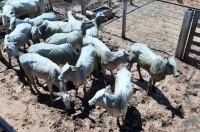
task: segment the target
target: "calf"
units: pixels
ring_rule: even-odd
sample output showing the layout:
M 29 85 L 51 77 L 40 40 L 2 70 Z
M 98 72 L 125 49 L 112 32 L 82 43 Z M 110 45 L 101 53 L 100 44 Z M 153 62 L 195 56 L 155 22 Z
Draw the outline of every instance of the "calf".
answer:
M 62 71 L 59 77 L 59 80 L 63 80 L 63 79 L 74 82 L 76 89 L 76 94 L 79 86 L 83 83 L 84 83 L 84 87 L 83 89 L 85 94 L 86 90 L 85 88 L 86 86 L 86 81 L 89 74 L 93 71 L 96 61 L 96 55 L 95 48 L 91 45 L 89 45 L 82 48 L 80 56 L 76 64 L 76 66 L 69 65 L 68 63 L 63 66 Z
M 27 18 L 23 20 L 18 19 L 15 17 L 11 17 L 10 21 L 10 25 L 9 29 L 12 30 L 14 30 L 16 26 L 17 25 L 23 23 L 28 23 L 32 25 L 32 26 L 36 26 L 36 27 L 40 26 L 43 22 L 45 20 L 53 21 L 57 21 L 58 19 L 55 13 L 53 12 L 47 12 L 49 13 L 44 13 L 39 16 L 36 17 L 31 19 L 29 18 Z
M 145 80 L 143 79 L 140 71 L 140 67 L 141 67 L 146 70 L 149 74 L 149 86 L 147 92 L 149 93 L 152 89 L 157 81 L 159 81 L 165 79 L 166 75 L 171 75 L 172 73 L 174 77 L 178 77 L 179 75 L 176 68 L 176 62 L 174 58 L 176 57 L 172 56 L 166 59 L 163 59 L 161 56 L 157 55 L 154 53 L 152 51 L 146 44 L 134 43 L 130 48 L 129 57 L 130 55 L 130 61 L 128 67 L 128 68 L 130 71 L 133 64 L 133 63 L 137 63 L 137 68 L 140 78 L 141 81 Z
M 53 104 L 53 93 L 52 86 L 53 84 L 59 87 L 58 75 L 59 76 L 61 72 L 61 71 L 60 67 L 56 64 L 54 63 L 50 60 L 49 59 L 39 55 L 40 54 L 32 53 L 28 53 L 21 55 L 19 59 L 21 65 L 24 71 L 28 78 L 29 85 L 32 92 L 33 92 L 32 84 L 34 86 L 35 90 L 37 90 L 38 93 L 40 93 L 36 86 L 34 81 L 34 77 L 38 77 L 45 80 L 47 84 L 49 91 L 51 95 L 51 101 Z M 60 90 L 63 96 L 66 92 L 66 88 L 63 86 L 66 84 L 62 84 L 60 88 Z M 61 81 L 60 83 L 62 83 Z
M 71 45 L 71 44 L 66 43 L 64 44 L 58 45 L 42 43 L 37 44 L 33 45 L 28 48 L 27 52 L 31 53 L 35 53 L 39 54 L 44 57 L 48 58 L 55 63 L 59 65 L 60 64 L 64 65 L 64 64 L 68 63 L 72 65 L 76 64 L 77 61 L 79 57 L 79 54 L 75 51 Z
M 112 86 L 107 86 L 107 87 L 98 91 L 92 99 L 88 101 L 89 105 L 96 105 L 105 108 L 109 114 L 113 116 L 118 117 L 122 114 L 123 126 L 125 125 L 125 121 L 127 110 L 127 104 L 128 102 L 131 98 L 133 94 L 132 80 L 132 76 L 130 72 L 127 69 L 123 68 L 122 69 L 118 71 L 115 82 L 115 85 L 114 94 L 111 94 L 107 91 L 112 88 L 110 87 Z
M 3 51 L 6 51 L 8 55 L 9 63 L 8 68 L 12 67 L 11 66 L 11 56 L 15 56 L 13 57 L 17 58 L 18 62 L 19 62 L 18 58 L 19 56 L 18 49 L 23 46 L 25 50 L 25 46 L 26 42 L 30 47 L 30 44 L 29 39 L 31 39 L 31 25 L 27 23 L 23 23 L 25 24 L 19 24 L 15 29 L 15 30 L 8 35 L 5 36 L 4 43 L 4 47 Z M 21 67 L 20 68 L 21 70 Z

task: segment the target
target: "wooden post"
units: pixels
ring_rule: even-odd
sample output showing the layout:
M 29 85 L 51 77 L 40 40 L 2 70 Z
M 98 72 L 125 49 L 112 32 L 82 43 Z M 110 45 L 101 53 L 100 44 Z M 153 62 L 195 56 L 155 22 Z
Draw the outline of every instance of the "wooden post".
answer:
M 190 31 L 190 35 L 189 33 L 187 44 L 185 50 L 184 59 L 187 59 L 188 57 L 192 42 L 193 42 L 193 40 L 195 32 L 198 22 L 200 14 L 200 11 L 199 10 L 195 10 L 193 19 Z
M 45 11 L 44 0 L 39 0 L 39 5 L 41 6 L 41 10 L 40 14 L 44 13 Z
M 194 12 L 194 10 L 189 10 L 185 11 L 185 14 L 183 20 L 181 29 L 178 42 L 175 55 L 176 55 L 177 58 L 181 60 L 182 59 L 185 47 L 189 33 L 189 30 L 191 25 L 192 19 Z
M 85 0 L 81 0 L 82 8 L 82 15 L 85 15 L 86 17 L 86 4 Z
M 108 4 L 110 8 L 112 5 L 112 0 L 109 0 Z
M 126 19 L 127 5 L 127 0 L 123 0 L 123 10 L 122 23 L 122 38 L 125 38 L 126 26 Z

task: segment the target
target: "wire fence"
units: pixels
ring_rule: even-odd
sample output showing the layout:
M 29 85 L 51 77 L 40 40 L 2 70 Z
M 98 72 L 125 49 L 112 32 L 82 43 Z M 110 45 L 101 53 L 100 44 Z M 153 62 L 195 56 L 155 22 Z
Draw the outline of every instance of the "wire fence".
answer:
M 131 9 L 129 9 L 127 15 L 127 20 L 126 37 L 133 42 L 139 42 L 148 44 L 151 47 L 160 51 L 166 52 L 166 53 L 170 54 L 174 54 L 177 44 L 179 36 L 183 18 L 184 14 L 187 9 L 188 8 L 168 4 L 157 1 L 146 1 L 146 3 L 140 6 L 134 7 L 127 6 Z M 120 12 L 117 17 L 116 16 L 112 21 L 105 24 L 103 29 L 102 31 L 118 37 L 121 37 L 121 27 L 122 21 Z M 136 3 L 135 3 L 135 5 L 140 5 Z

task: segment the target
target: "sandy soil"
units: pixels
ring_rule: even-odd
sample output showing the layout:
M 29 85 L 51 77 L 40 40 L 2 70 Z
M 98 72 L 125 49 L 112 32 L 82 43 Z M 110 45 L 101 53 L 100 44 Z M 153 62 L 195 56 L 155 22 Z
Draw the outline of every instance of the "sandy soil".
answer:
M 199 66 L 197 63 L 189 60 L 183 61 L 177 60 L 177 68 L 180 74 L 180 76 L 176 79 L 171 76 L 167 76 L 165 80 L 156 83 L 155 91 L 149 97 L 146 93 L 148 82 L 148 73 L 142 70 L 142 74 L 146 82 L 140 82 L 135 64 L 131 69 L 134 79 L 134 94 L 130 102 L 126 118 L 126 129 L 122 129 L 115 118 L 110 116 L 105 110 L 99 107 L 88 107 L 87 101 L 93 97 L 97 90 L 103 88 L 108 84 L 114 85 L 114 78 L 107 72 L 106 85 L 102 78 L 91 80 L 88 79 L 87 88 L 87 95 L 84 96 L 82 87 L 81 85 L 78 91 L 79 98 L 73 98 L 71 103 L 72 109 L 66 112 L 63 103 L 59 101 L 52 105 L 50 101 L 50 96 L 45 82 L 41 79 L 42 86 L 38 86 L 38 87 L 42 94 L 40 95 L 35 95 L 31 93 L 24 78 L 20 72 L 19 74 L 19 67 L 15 59 L 13 57 L 12 62 L 13 68 L 6 70 L 7 62 L 7 55 L 3 53 L 4 59 L 0 61 L 0 101 L 1 99 L 0 116 L 3 118 L 19 132 L 27 132 L 54 131 L 59 132 L 67 131 L 71 132 L 76 131 L 100 132 L 109 131 L 152 131 L 150 132 L 159 131 L 166 132 L 171 131 L 176 132 L 181 131 L 197 132 L 200 128 L 200 81 L 199 74 L 200 76 Z M 154 50 L 154 51 L 161 56 L 166 57 L 174 53 L 176 45 L 167 45 L 166 39 L 157 37 L 161 33 L 158 31 L 152 36 L 154 37 L 145 38 L 145 26 L 131 28 L 133 15 L 135 19 L 138 14 L 130 13 L 127 22 L 130 27 L 127 32 L 127 36 L 131 36 L 131 41 L 122 39 L 119 37 L 121 32 L 119 25 L 121 25 L 121 20 L 116 17 L 121 15 L 120 10 L 122 6 L 118 1 L 113 0 L 113 4 L 115 16 L 112 20 L 110 20 L 105 24 L 100 32 L 100 39 L 108 44 L 111 49 L 113 49 L 119 46 L 128 49 L 132 42 L 130 41 L 144 42 L 148 42 L 151 48 L 159 49 L 162 51 Z M 54 9 L 59 13 L 61 20 L 66 18 L 63 14 L 69 9 L 80 13 L 80 0 L 75 0 L 71 3 L 67 3 L 62 0 L 53 0 Z M 88 8 L 91 9 L 106 4 L 106 0 L 93 2 L 89 0 Z M 177 30 L 169 30 L 174 34 L 174 39 L 170 39 L 171 43 L 175 43 L 178 38 L 177 34 L 181 24 L 181 19 L 176 21 L 178 22 Z M 159 16 L 154 15 L 145 19 L 155 21 L 153 18 L 157 20 L 156 26 L 162 27 L 162 22 L 158 21 L 166 16 Z M 74 86 L 71 82 L 67 82 L 68 92 L 75 93 Z M 5 33 L 3 26 L 1 26 L 0 41 L 3 48 L 3 40 Z M 142 2 L 135 0 L 135 4 L 139 6 L 149 2 L 148 0 Z M 183 10 L 172 6 L 181 16 L 183 11 Z M 137 7 L 129 5 L 128 12 L 133 10 Z M 200 57 L 192 54 L 190 56 L 200 61 Z M 127 64 L 123 64 L 114 71 L 115 75 L 119 69 Z M 58 88 L 54 88 L 55 93 L 58 97 L 59 93 Z M 189 0 L 185 2 L 199 6 L 199 5 Z M 138 17 L 139 21 L 143 23 L 147 21 Z M 159 7 L 159 3 L 154 4 Z M 159 42 L 163 40 L 163 44 Z M 199 51 L 196 47 L 193 48 Z

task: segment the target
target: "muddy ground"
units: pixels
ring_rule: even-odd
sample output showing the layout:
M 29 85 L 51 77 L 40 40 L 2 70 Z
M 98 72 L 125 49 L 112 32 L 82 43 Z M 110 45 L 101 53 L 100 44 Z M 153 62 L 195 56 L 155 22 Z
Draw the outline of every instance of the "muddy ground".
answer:
M 140 82 L 135 64 L 131 69 L 134 79 L 134 94 L 129 102 L 129 106 L 126 118 L 126 128 L 122 130 L 115 117 L 110 116 L 105 110 L 99 107 L 88 107 L 87 101 L 93 97 L 97 90 L 103 88 L 108 84 L 114 85 L 114 79 L 108 71 L 106 79 L 105 77 L 106 85 L 102 77 L 98 77 L 94 74 L 95 79 L 92 80 L 88 79 L 87 88 L 87 95 L 83 94 L 82 86 L 79 87 L 78 94 L 79 97 L 73 98 L 71 103 L 72 109 L 65 112 L 63 103 L 59 101 L 52 105 L 50 101 L 50 97 L 46 83 L 41 79 L 42 86 L 37 87 L 41 91 L 41 95 L 35 95 L 31 93 L 28 86 L 21 73 L 19 73 L 19 67 L 15 59 L 12 59 L 13 68 L 6 70 L 7 62 L 7 55 L 3 53 L 4 59 L 0 61 L 0 116 L 3 118 L 19 132 L 27 132 L 54 131 L 58 132 L 69 131 L 88 131 L 92 132 L 123 131 L 148 131 L 155 132 L 159 131 L 166 132 L 170 131 L 177 132 L 195 132 L 199 131 L 200 127 L 200 79 L 199 62 L 188 60 L 183 61 L 177 60 L 177 68 L 180 75 L 177 79 L 171 76 L 167 76 L 165 80 L 156 83 L 155 91 L 148 96 L 146 92 L 148 84 L 148 73 L 142 70 L 142 74 L 146 82 Z M 171 45 L 167 45 L 167 41 L 161 40 L 164 43 L 156 44 L 161 41 L 153 39 L 155 36 L 158 40 L 159 31 L 149 39 L 140 36 L 146 31 L 144 26 L 136 27 L 131 30 L 132 25 L 127 25 L 130 27 L 127 31 L 127 36 L 131 36 L 130 40 L 125 40 L 119 37 L 121 33 L 120 27 L 121 25 L 120 21 L 116 17 L 121 15 L 121 10 L 122 4 L 114 0 L 113 0 L 113 4 L 115 16 L 104 25 L 100 32 L 100 37 L 111 49 L 115 49 L 117 47 L 122 47 L 128 50 L 132 42 L 132 41 L 149 43 L 150 47 L 156 49 L 153 51 L 164 57 L 174 54 L 176 46 L 176 44 Z M 71 3 L 64 2 L 63 0 L 53 0 L 53 5 L 55 10 L 60 13 L 60 18 L 65 20 L 66 16 L 62 15 L 67 10 L 72 10 L 76 12 L 80 12 L 80 0 L 75 0 Z M 93 9 L 101 5 L 105 5 L 107 1 L 103 0 L 104 1 L 89 1 L 88 9 Z M 68 92 L 71 93 L 75 93 L 74 85 L 70 82 L 67 82 Z M 3 48 L 3 40 L 5 33 L 3 26 L 1 26 L 0 40 Z M 135 4 L 140 6 L 151 1 L 146 0 L 142 2 L 135 0 Z M 194 1 L 183 1 L 196 6 L 200 3 Z M 200 60 L 199 56 L 190 53 L 190 56 L 197 60 Z M 128 64 L 122 64 L 114 71 L 115 75 L 119 69 Z M 175 43 L 178 39 L 178 35 L 175 35 L 171 42 Z M 56 96 L 59 96 L 59 92 L 58 88 L 54 88 L 54 92 Z M 130 11 L 135 9 L 136 7 L 129 4 L 128 6 Z M 180 29 L 181 19 L 177 21 L 178 25 L 176 29 Z M 126 19 L 128 24 L 132 24 L 134 22 L 130 19 Z M 182 13 L 182 9 L 176 9 L 176 7 L 172 7 L 178 12 Z M 140 20 L 140 22 L 146 22 L 145 18 Z M 170 30 L 175 34 L 179 34 L 174 30 Z M 192 47 L 199 52 L 200 50 L 196 47 Z M 160 3 L 153 3 L 158 7 Z M 129 17 L 135 18 L 130 15 L 135 15 L 130 13 Z M 163 24 L 158 22 L 157 26 Z M 154 16 L 157 21 L 159 18 Z

